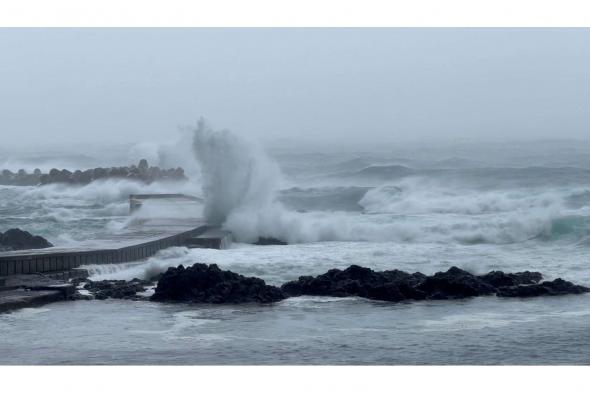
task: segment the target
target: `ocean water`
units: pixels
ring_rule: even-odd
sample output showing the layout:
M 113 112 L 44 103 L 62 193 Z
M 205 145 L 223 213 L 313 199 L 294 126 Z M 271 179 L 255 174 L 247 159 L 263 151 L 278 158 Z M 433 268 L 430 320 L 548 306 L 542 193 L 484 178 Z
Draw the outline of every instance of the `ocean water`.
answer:
M 368 146 L 363 148 L 258 146 L 229 133 L 217 133 L 203 127 L 195 132 L 193 156 L 178 158 L 184 163 L 195 162 L 188 182 L 144 185 L 122 180 L 99 182 L 86 186 L 0 187 L 0 231 L 16 226 L 44 236 L 55 244 L 66 246 L 90 241 L 99 233 L 119 230 L 129 221 L 128 198 L 129 193 L 180 192 L 202 196 L 207 200 L 199 212 L 172 212 L 149 206 L 142 214 L 200 214 L 232 231 L 237 241 L 230 250 L 168 249 L 147 260 L 132 264 L 87 266 L 94 279 L 148 277 L 173 265 L 206 262 L 247 275 L 257 276 L 276 286 L 295 278 L 356 264 L 377 269 L 395 269 L 431 273 L 457 266 L 472 272 L 539 270 L 548 279 L 561 277 L 590 287 L 590 143 L 577 141 L 526 142 L 509 144 L 459 143 L 440 145 Z M 345 299 L 307 297 L 288 299 L 273 305 L 173 305 L 115 300 L 66 302 L 0 315 L 0 360 L 13 364 L 590 364 L 590 295 L 532 299 L 501 299 L 490 297 L 453 301 L 410 302 L 395 304 L 353 298 Z M 290 242 L 288 246 L 256 246 L 248 244 L 259 236 L 273 236 Z

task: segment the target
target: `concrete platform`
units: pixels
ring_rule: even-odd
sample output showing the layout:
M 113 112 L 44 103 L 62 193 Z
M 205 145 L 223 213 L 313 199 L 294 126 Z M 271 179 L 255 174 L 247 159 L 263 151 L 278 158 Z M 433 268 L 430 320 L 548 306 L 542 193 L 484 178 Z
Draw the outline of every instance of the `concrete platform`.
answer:
M 0 286 L 0 312 L 10 311 L 26 307 L 33 307 L 53 302 L 66 300 L 72 296 L 75 292 L 75 288 L 73 284 L 58 280 L 53 279 L 40 274 L 29 274 L 25 275 L 17 275 L 6 277 L 3 286 Z
M 23 289 L 18 289 L 14 290 L 11 290 L 0 292 L 0 312 L 12 311 L 23 308 L 39 306 L 53 302 L 66 300 L 62 292 L 58 290 L 45 290 L 31 291 Z

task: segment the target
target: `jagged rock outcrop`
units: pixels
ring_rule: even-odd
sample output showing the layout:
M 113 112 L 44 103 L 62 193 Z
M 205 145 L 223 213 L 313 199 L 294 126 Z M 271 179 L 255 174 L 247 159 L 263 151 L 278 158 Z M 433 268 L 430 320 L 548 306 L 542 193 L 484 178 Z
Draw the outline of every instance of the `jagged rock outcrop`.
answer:
M 276 302 L 285 298 L 283 293 L 279 288 L 265 284 L 264 280 L 254 277 L 246 277 L 230 271 L 224 271 L 214 264 L 209 265 L 197 263 L 190 267 L 186 268 L 182 265 L 175 268 L 169 268 L 160 278 L 151 300 L 158 301 L 204 303 L 247 303 L 251 302 L 264 303 Z
M 0 251 L 10 251 L 34 249 L 40 249 L 54 247 L 51 243 L 41 236 L 36 236 L 26 231 L 21 230 L 17 228 L 12 228 L 3 233 L 0 232 Z
M 492 271 L 484 275 L 479 276 L 479 278 L 488 284 L 497 287 L 506 287 L 520 285 L 536 284 L 542 280 L 542 275 L 538 272 L 533 272 L 527 271 L 515 273 L 505 273 L 501 271 Z
M 198 263 L 186 268 L 182 265 L 170 268 L 150 281 L 135 279 L 130 281 L 118 280 L 86 281 L 83 287 L 99 300 L 110 298 L 118 299 L 147 300 L 146 295 L 139 295 L 158 280 L 154 293 L 149 300 L 161 302 L 213 303 L 272 303 L 291 297 L 307 295 L 318 296 L 349 297 L 353 296 L 392 302 L 428 300 L 459 299 L 490 295 L 509 297 L 554 296 L 589 293 L 590 289 L 559 278 L 552 281 L 541 282 L 543 276 L 538 272 L 505 273 L 500 271 L 493 271 L 483 275 L 475 275 L 456 267 L 428 276 L 418 272 L 412 273 L 396 270 L 376 272 L 369 268 L 353 265 L 344 270 L 334 269 L 315 277 L 302 275 L 298 280 L 285 283 L 279 288 L 267 284 L 260 278 L 243 276 L 233 272 L 220 269 L 217 265 Z M 87 295 L 78 294 L 71 299 L 88 299 Z M 71 284 L 82 285 L 84 279 L 74 279 Z
M 54 168 L 44 175 L 39 169 L 35 169 L 33 173 L 29 173 L 22 169 L 15 173 L 8 170 L 3 170 L 0 174 L 0 185 L 6 185 L 29 186 L 57 183 L 80 185 L 88 184 L 95 180 L 112 178 L 129 179 L 150 183 L 163 180 L 186 180 L 183 168 L 162 169 L 158 167 L 150 167 L 146 159 L 142 159 L 137 166 L 123 167 L 100 168 L 88 169 L 83 171 L 79 170 L 72 172 L 66 169 L 61 170 Z
M 522 285 L 503 287 L 499 288 L 497 295 L 501 297 L 525 297 L 548 296 L 553 296 L 571 294 L 582 294 L 590 291 L 588 288 L 578 285 L 577 285 L 559 278 L 552 281 L 546 281 L 538 284 L 528 285 Z
M 424 293 L 427 299 L 453 299 L 494 294 L 496 291 L 495 287 L 487 283 L 480 278 L 464 270 L 452 266 L 447 272 L 439 272 L 427 277 L 419 284 L 414 288 Z
M 520 297 L 550 295 L 577 294 L 589 292 L 588 288 L 560 279 L 539 283 L 543 276 L 537 272 L 505 273 L 498 270 L 478 276 L 453 266 L 445 272 L 440 272 L 428 277 L 421 273 L 409 273 L 397 270 L 376 272 L 368 268 L 353 265 L 344 270 L 333 269 L 324 274 L 315 277 L 305 276 L 282 285 L 281 290 L 288 296 L 312 295 L 317 296 L 334 296 L 338 297 L 355 296 L 386 301 L 455 299 L 496 294 L 503 297 Z
M 368 268 L 353 265 L 344 270 L 332 269 L 326 273 L 316 277 L 306 276 L 299 277 L 298 281 L 292 281 L 284 284 L 281 288 L 286 295 L 291 296 L 309 295 L 342 297 L 355 296 L 381 300 L 400 301 L 408 298 L 419 299 L 425 298 L 425 294 L 415 291 L 414 286 L 424 281 L 425 276 L 420 273 L 411 274 L 397 270 L 376 272 Z

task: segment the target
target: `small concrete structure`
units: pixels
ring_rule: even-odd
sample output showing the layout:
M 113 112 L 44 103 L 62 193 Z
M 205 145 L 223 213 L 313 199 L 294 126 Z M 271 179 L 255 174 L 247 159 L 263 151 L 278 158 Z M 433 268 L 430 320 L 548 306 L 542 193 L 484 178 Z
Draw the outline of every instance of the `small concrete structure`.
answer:
M 185 246 L 189 248 L 205 248 L 222 249 L 226 249 L 230 247 L 232 242 L 232 236 L 230 232 L 221 229 L 217 227 L 210 227 L 204 232 L 196 236 L 185 239 Z
M 53 279 L 40 274 L 28 274 L 26 275 L 15 275 L 6 278 L 3 286 L 0 286 L 0 312 L 10 311 L 26 307 L 38 306 L 52 302 L 66 300 L 70 298 L 75 292 L 75 288 L 73 284 Z

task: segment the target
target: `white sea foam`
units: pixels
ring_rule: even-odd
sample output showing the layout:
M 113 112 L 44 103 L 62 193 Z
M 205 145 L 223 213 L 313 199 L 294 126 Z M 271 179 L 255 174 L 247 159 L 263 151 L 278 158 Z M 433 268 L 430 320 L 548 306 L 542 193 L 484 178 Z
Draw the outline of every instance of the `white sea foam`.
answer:
M 76 186 L 64 184 L 51 184 L 38 187 L 30 188 L 25 192 L 24 197 L 40 199 L 47 201 L 59 201 L 70 204 L 82 204 L 95 203 L 104 204 L 126 202 L 130 194 L 141 194 L 170 193 L 172 192 L 193 194 L 200 191 L 200 185 L 192 182 L 156 182 L 148 184 L 142 182 L 124 179 L 107 179 L 103 180 L 98 180 L 83 186 Z
M 108 264 L 88 265 L 84 266 L 93 280 L 118 279 L 130 280 L 134 278 L 145 279 L 149 279 L 165 271 L 169 267 L 175 267 L 181 264 L 193 265 L 196 261 L 191 257 L 190 252 L 187 248 L 179 247 L 173 247 L 159 251 L 155 256 L 149 258 L 145 261 L 119 264 Z
M 539 190 L 523 189 L 491 190 L 481 190 L 446 186 L 438 181 L 412 178 L 403 180 L 392 185 L 385 185 L 369 190 L 359 202 L 366 212 L 373 213 L 418 214 L 463 214 L 468 215 L 522 211 L 531 209 L 558 210 L 564 209 L 565 198 L 571 194 L 571 190 L 557 190 L 553 189 Z
M 501 244 L 526 241 L 538 237 L 552 237 L 555 222 L 571 214 L 565 204 L 569 192 L 549 189 L 536 194 L 529 189 L 482 191 L 471 189 L 455 189 L 430 181 L 407 179 L 393 185 L 385 185 L 369 191 L 359 202 L 367 214 L 344 212 L 301 212 L 290 210 L 275 199 L 281 180 L 281 175 L 277 165 L 257 146 L 228 131 L 213 131 L 201 122 L 194 135 L 194 151 L 202 171 L 203 191 L 205 198 L 205 215 L 210 222 L 221 224 L 233 233 L 238 241 L 253 242 L 260 237 L 274 237 L 292 243 L 327 241 L 457 242 L 466 244 L 487 243 Z

